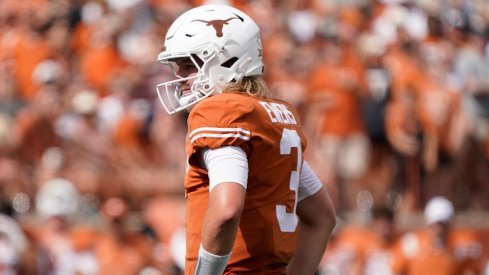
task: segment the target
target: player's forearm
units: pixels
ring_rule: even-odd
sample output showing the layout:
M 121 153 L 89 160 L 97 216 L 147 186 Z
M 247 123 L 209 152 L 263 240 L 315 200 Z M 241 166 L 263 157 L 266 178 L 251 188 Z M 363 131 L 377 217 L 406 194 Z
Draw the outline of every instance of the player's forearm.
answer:
M 330 235 L 331 229 L 334 225 L 321 227 L 312 226 L 299 223 L 299 235 L 296 248 L 295 253 L 287 268 L 287 274 L 290 275 L 311 275 L 315 273 L 323 255 Z
M 230 257 L 240 219 L 243 204 L 244 188 L 235 184 L 228 185 L 222 184 L 217 186 L 211 191 L 209 199 L 209 204 L 204 221 L 202 235 L 202 241 L 196 266 L 195 275 L 222 274 Z
M 195 275 L 201 275 L 222 274 L 226 267 L 228 261 L 231 255 L 231 251 L 236 233 L 238 223 L 234 221 L 236 219 L 221 219 L 219 216 L 213 215 L 215 213 L 209 212 L 213 209 L 209 209 L 206 217 L 203 231 L 202 242 L 199 252 L 195 273 Z
M 304 199 L 298 204 L 297 213 L 299 217 L 298 236 L 295 252 L 293 257 L 289 263 L 287 270 L 287 275 L 305 275 L 314 274 L 323 255 L 331 233 L 336 223 L 335 211 L 331 201 L 324 187 L 313 195 Z
M 233 183 L 221 183 L 214 188 L 210 194 L 209 200 L 209 204 L 204 221 L 202 235 L 202 245 L 204 249 L 213 254 L 218 255 L 224 255 L 229 254 L 233 246 L 234 241 L 239 223 L 244 202 L 245 189 L 240 185 Z
M 211 213 L 208 213 L 204 222 L 204 226 L 202 236 L 202 245 L 207 251 L 216 255 L 225 255 L 231 252 L 239 223 L 239 216 L 233 217 L 229 219 L 224 219 L 215 215 Z

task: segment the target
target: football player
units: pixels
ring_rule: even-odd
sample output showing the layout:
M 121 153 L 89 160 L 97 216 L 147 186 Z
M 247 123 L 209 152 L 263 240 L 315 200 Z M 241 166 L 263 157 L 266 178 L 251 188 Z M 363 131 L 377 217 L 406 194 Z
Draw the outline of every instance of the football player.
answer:
M 272 98 L 263 79 L 264 68 L 259 27 L 249 16 L 237 9 L 224 5 L 204 5 L 185 12 L 174 21 L 167 32 L 162 52 L 158 56 L 158 62 L 171 66 L 175 76 L 174 80 L 157 85 L 158 96 L 166 111 L 171 114 L 185 110 L 189 112 L 186 145 L 188 163 L 185 180 L 186 211 L 186 259 L 185 274 L 314 274 L 323 254 L 335 222 L 334 208 L 324 186 L 303 158 L 306 142 L 297 111 L 287 102 Z

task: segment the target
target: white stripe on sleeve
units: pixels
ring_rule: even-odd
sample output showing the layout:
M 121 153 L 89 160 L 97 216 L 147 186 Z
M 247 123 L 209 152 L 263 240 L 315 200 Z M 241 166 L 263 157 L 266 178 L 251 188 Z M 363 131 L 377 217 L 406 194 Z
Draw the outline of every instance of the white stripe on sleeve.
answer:
M 210 138 L 225 138 L 234 137 L 239 138 L 245 140 L 249 140 L 250 138 L 251 132 L 245 129 L 239 128 L 231 128 L 209 127 L 202 127 L 194 130 L 190 132 L 189 137 L 191 143 L 198 139 L 203 137 Z

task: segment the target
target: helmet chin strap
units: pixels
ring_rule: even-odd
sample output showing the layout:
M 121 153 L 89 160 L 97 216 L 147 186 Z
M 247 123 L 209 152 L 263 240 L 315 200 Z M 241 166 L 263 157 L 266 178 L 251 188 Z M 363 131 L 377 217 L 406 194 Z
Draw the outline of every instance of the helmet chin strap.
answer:
M 196 100 L 196 96 L 191 92 L 186 95 L 183 93 L 182 84 L 183 83 L 178 83 L 175 89 L 175 94 L 180 106 L 183 107 L 188 106 L 186 105 L 190 104 Z
M 197 97 L 192 93 L 190 93 L 190 94 L 179 97 L 178 101 L 181 107 L 184 107 L 189 105 L 197 100 Z
M 190 105 L 195 102 L 201 99 L 202 98 L 206 97 L 206 94 L 204 93 L 201 91 L 193 91 L 186 95 L 182 95 L 178 97 L 178 101 L 180 106 L 185 108 L 189 108 L 188 107 L 184 107 Z M 213 92 L 207 94 L 208 95 L 209 95 Z

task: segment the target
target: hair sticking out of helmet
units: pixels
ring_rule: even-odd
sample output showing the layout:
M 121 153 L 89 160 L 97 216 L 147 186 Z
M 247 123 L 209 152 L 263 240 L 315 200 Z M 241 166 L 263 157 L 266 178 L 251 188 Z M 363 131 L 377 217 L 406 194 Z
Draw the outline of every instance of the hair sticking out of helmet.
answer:
M 215 93 L 220 94 L 228 83 L 235 83 L 246 77 L 263 75 L 262 49 L 259 29 L 256 23 L 247 15 L 238 9 L 225 5 L 204 5 L 190 10 L 178 17 L 170 27 L 166 35 L 163 50 L 159 55 L 157 61 L 163 64 L 172 66 L 176 79 L 159 84 L 156 88 L 159 98 L 166 111 L 171 114 L 188 109 L 201 100 Z M 195 71 L 190 74 L 183 75 L 176 69 L 181 69 L 180 60 L 191 60 L 187 65 L 193 66 Z

